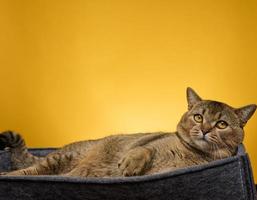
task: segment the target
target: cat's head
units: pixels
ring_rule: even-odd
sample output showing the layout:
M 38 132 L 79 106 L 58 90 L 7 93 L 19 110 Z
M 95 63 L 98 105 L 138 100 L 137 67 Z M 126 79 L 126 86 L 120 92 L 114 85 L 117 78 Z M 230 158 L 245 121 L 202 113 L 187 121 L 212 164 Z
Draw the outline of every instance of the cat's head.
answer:
M 237 147 L 243 140 L 244 136 L 244 132 L 243 128 L 247 122 L 252 116 L 256 109 L 256 105 L 252 104 L 237 109 L 230 106 L 224 103 L 208 100 L 202 100 L 196 93 L 193 89 L 187 87 L 187 92 L 188 110 L 182 117 L 177 127 L 178 133 L 183 140 L 188 144 L 193 147 L 209 155 L 214 159 L 223 158 L 230 156 L 236 153 Z

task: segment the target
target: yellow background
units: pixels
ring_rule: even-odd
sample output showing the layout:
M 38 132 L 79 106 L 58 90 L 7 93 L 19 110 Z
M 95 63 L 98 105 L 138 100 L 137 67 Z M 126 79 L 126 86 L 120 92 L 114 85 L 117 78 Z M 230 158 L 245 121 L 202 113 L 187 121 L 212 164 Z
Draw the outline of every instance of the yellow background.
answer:
M 130 0 L 126 1 L 104 0 L 0 0 L 0 130 L 10 129 L 21 132 L 30 147 L 60 146 L 73 141 L 103 137 L 110 134 L 152 131 L 175 131 L 177 123 L 187 108 L 185 96 L 186 86 L 192 86 L 202 97 L 222 101 L 236 107 L 251 103 L 257 103 L 257 0 L 182 0 L 178 1 L 158 0 Z M 246 126 L 245 146 L 250 154 L 255 173 L 257 177 L 257 112 Z

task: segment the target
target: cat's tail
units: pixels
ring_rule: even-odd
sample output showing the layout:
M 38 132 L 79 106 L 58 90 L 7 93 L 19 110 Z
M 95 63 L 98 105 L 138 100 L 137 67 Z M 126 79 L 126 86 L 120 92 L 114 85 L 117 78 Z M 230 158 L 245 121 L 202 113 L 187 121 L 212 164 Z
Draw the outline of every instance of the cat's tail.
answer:
M 11 159 L 12 169 L 19 169 L 24 168 L 36 163 L 41 158 L 31 154 L 28 150 L 24 140 L 22 136 L 19 134 L 12 131 L 5 131 L 0 134 L 0 150 L 9 150 L 11 154 Z
M 25 144 L 25 142 L 21 135 L 17 133 L 10 131 L 5 131 L 0 134 L 0 149 L 3 150 L 7 147 L 14 149 L 14 148 L 18 148 L 24 150 L 27 148 Z

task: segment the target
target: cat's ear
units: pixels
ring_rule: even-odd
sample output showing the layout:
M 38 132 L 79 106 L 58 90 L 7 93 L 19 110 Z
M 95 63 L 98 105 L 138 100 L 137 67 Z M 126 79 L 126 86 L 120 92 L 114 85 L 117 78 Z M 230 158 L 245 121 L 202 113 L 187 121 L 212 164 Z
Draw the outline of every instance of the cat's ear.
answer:
M 194 104 L 202 100 L 198 95 L 192 88 L 188 87 L 186 92 L 187 94 L 188 109 L 190 110 L 193 106 Z
M 241 122 L 241 126 L 244 127 L 247 122 L 251 117 L 254 113 L 257 107 L 255 104 L 250 104 L 252 105 L 248 105 L 237 109 L 235 109 L 235 112 L 239 118 Z

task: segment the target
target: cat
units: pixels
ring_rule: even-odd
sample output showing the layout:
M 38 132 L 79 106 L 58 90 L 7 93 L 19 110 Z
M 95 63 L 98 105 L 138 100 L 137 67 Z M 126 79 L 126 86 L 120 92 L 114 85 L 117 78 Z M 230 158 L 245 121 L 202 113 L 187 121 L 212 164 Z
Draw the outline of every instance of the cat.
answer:
M 244 134 L 243 128 L 254 113 L 256 109 L 256 105 L 252 104 L 236 109 L 224 103 L 208 100 L 202 100 L 196 92 L 192 88 L 187 88 L 187 94 L 188 110 L 182 117 L 177 126 L 177 131 L 173 133 L 167 132 L 144 133 L 117 135 L 109 136 L 101 139 L 84 141 L 77 142 L 69 144 L 49 154 L 45 157 L 38 157 L 29 153 L 22 137 L 18 134 L 11 131 L 7 131 L 0 134 L 0 148 L 4 149 L 8 148 L 11 154 L 12 171 L 5 174 L 10 176 L 25 175 L 58 175 L 69 176 L 92 177 L 107 177 L 147 175 L 210 162 L 216 160 L 232 156 L 236 154 L 238 145 L 243 142 Z

